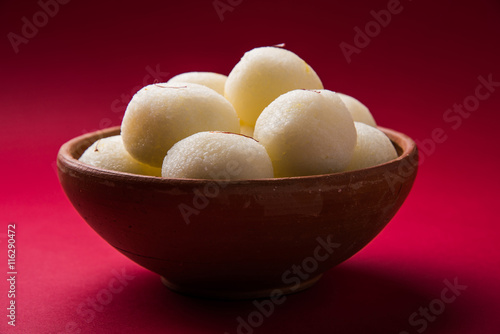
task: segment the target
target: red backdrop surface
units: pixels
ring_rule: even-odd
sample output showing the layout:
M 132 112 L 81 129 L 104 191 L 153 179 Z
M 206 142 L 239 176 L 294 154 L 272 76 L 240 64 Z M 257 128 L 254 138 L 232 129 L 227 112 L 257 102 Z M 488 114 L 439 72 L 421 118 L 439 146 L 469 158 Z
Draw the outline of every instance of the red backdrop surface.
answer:
M 353 1 L 296 1 L 227 0 L 213 1 L 146 1 L 130 3 L 119 1 L 9 1 L 0 2 L 1 63 L 0 112 L 1 142 L 0 249 L 0 289 L 0 333 L 402 333 L 498 333 L 500 325 L 500 263 L 498 214 L 498 130 L 500 99 L 500 3 L 494 0 L 460 1 L 401 0 Z M 313 66 L 327 88 L 353 95 L 368 105 L 379 124 L 408 134 L 419 143 L 422 161 L 416 183 L 405 204 L 381 234 L 354 257 L 328 272 L 312 289 L 291 296 L 260 319 L 254 301 L 222 302 L 183 297 L 163 287 L 157 275 L 140 267 L 117 252 L 88 227 L 66 198 L 55 174 L 55 159 L 59 146 L 68 139 L 89 131 L 120 124 L 126 103 L 139 86 L 192 70 L 212 71 L 228 74 L 244 52 L 258 46 L 283 43 Z M 16 224 L 16 327 L 8 325 L 9 290 L 7 258 L 8 224 Z

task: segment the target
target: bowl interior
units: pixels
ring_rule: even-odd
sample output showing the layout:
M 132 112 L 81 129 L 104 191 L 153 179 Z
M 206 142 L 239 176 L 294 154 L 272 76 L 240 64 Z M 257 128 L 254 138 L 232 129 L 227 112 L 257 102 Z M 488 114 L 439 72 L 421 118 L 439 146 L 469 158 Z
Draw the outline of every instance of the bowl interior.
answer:
M 65 163 L 74 163 L 74 165 L 82 165 L 84 168 L 97 174 L 103 173 L 107 175 L 112 174 L 118 177 L 121 175 L 129 179 L 131 174 L 144 182 L 144 178 L 154 178 L 158 180 L 158 177 L 133 174 L 115 171 L 111 171 L 85 164 L 78 161 L 83 152 L 96 141 L 103 138 L 121 134 L 120 125 L 84 134 L 69 141 L 62 146 L 58 154 L 58 159 L 65 160 Z M 404 159 L 413 154 L 411 161 L 412 168 L 416 170 L 418 166 L 418 156 L 416 144 L 411 138 L 404 134 L 388 128 L 378 126 L 377 128 L 385 133 L 388 137 L 396 150 L 398 157 L 393 160 L 383 164 L 358 170 L 352 172 L 358 173 L 363 170 L 376 168 L 383 165 Z M 337 173 L 318 175 L 278 178 L 266 179 L 271 182 L 280 179 L 289 179 L 310 178 L 319 177 L 327 175 L 338 175 L 350 172 L 345 172 L 341 173 Z M 191 182 L 199 182 L 206 183 L 208 180 L 200 179 L 170 179 L 171 181 L 184 180 Z M 237 184 L 240 180 L 230 181 Z M 167 182 L 169 179 L 163 178 L 159 178 Z M 257 180 L 244 180 L 251 182 Z

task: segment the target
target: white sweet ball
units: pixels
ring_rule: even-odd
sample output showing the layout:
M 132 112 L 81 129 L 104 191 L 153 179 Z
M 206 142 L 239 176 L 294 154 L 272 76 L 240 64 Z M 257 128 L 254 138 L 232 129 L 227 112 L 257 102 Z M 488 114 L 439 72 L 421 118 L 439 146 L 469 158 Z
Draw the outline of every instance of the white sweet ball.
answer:
M 322 89 L 323 86 L 320 79 L 312 68 L 303 60 L 294 53 L 285 49 L 276 47 L 260 47 L 247 52 L 232 70 L 228 76 L 225 86 L 225 96 L 234 106 L 241 120 L 245 125 L 254 126 L 257 119 L 263 109 L 279 96 L 294 89 Z
M 346 171 L 361 169 L 377 165 L 394 159 L 397 157 L 397 153 L 393 145 L 388 137 L 383 132 L 376 128 L 360 122 L 355 122 L 355 125 L 357 133 L 357 143 L 351 161 L 346 169 Z
M 323 174 L 337 172 L 343 170 L 350 162 L 356 142 L 356 132 L 353 121 L 349 112 L 336 93 L 326 90 L 295 90 L 282 95 L 275 100 L 262 112 L 256 123 L 254 137 L 266 148 L 274 166 L 275 177 L 297 176 Z
M 240 134 L 242 134 L 246 136 L 253 137 L 254 129 L 254 127 L 249 125 L 241 124 L 240 127 Z
M 228 180 L 273 178 L 273 169 L 271 161 L 264 147 L 255 140 L 239 134 L 220 132 L 200 132 L 184 139 L 175 144 L 168 152 L 164 160 L 162 168 L 162 176 L 168 178 L 220 179 Z
M 362 103 L 358 100 L 351 96 L 340 93 L 336 93 L 342 100 L 351 114 L 352 117 L 355 122 L 361 122 L 367 124 L 371 126 L 376 127 L 376 123 L 374 118 L 368 108 Z
M 104 169 L 130 173 L 154 176 L 161 176 L 161 169 L 152 167 L 142 163 L 132 158 L 125 149 L 120 135 L 117 135 L 100 139 L 93 143 L 82 155 L 79 159 L 81 162 Z
M 238 132 L 240 128 L 238 117 L 232 105 L 222 96 L 213 90 L 201 85 L 189 83 L 163 83 L 145 86 L 135 94 L 128 105 L 122 122 L 121 133 L 126 150 L 136 159 L 144 163 L 157 167 L 161 167 L 165 156 L 170 148 L 178 141 L 192 134 L 203 131 L 221 131 Z
M 167 84 L 179 82 L 184 82 L 200 84 L 210 88 L 214 90 L 220 94 L 224 96 L 224 88 L 227 76 L 218 73 L 210 72 L 187 72 L 175 76 L 170 79 Z

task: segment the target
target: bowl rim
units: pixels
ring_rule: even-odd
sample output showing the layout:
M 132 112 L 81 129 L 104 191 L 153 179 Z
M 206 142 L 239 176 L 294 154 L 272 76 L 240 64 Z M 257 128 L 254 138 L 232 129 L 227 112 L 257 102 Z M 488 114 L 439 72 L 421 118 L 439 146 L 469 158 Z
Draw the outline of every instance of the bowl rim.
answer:
M 97 140 L 115 135 L 119 135 L 121 130 L 121 126 L 113 126 L 81 135 L 73 138 L 64 143 L 60 148 L 57 155 L 57 164 L 59 171 L 65 173 L 69 169 L 77 172 L 81 174 L 117 181 L 121 180 L 130 182 L 149 183 L 184 184 L 202 185 L 211 182 L 222 181 L 226 184 L 246 184 L 250 183 L 255 184 L 279 184 L 285 181 L 304 180 L 317 180 L 334 177 L 342 177 L 355 174 L 366 173 L 377 173 L 379 169 L 383 169 L 392 164 L 397 164 L 411 156 L 415 155 L 417 150 L 417 146 L 413 139 L 407 135 L 392 129 L 379 126 L 376 127 L 388 136 L 398 153 L 398 157 L 384 163 L 360 169 L 324 174 L 274 178 L 228 180 L 220 179 L 202 179 L 180 178 L 167 178 L 156 176 L 143 175 L 109 170 L 93 166 L 82 162 L 78 160 L 82 153 Z

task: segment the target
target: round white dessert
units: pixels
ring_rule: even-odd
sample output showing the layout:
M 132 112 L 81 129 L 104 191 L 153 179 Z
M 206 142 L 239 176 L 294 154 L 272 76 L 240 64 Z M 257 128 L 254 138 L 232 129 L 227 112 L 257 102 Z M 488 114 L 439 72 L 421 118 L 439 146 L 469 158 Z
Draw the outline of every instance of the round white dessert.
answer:
M 256 123 L 254 136 L 266 149 L 272 161 L 276 177 L 282 177 L 324 174 L 338 172 L 346 168 L 351 159 L 356 142 L 356 132 L 351 115 L 339 97 L 335 93 L 328 90 L 295 90 L 282 95 L 275 100 L 262 112 Z
M 250 126 L 254 126 L 257 119 L 265 107 L 282 94 L 295 89 L 322 89 L 323 86 L 320 79 L 312 68 L 303 60 L 294 53 L 285 49 L 276 47 L 260 47 L 247 52 L 235 66 L 228 76 L 225 86 L 225 96 L 234 106 L 243 124 Z
M 171 78 L 167 83 L 167 84 L 179 82 L 184 82 L 200 84 L 212 89 L 224 96 L 224 88 L 227 76 L 218 73 L 210 72 L 188 72 L 179 74 Z
M 240 134 L 242 134 L 246 136 L 253 137 L 254 130 L 254 126 L 250 126 L 243 124 L 241 125 L 240 126 Z
M 351 114 L 352 117 L 355 122 L 361 122 L 371 126 L 376 127 L 376 123 L 374 118 L 369 110 L 365 105 L 355 98 L 351 96 L 340 93 L 336 93 L 342 100 Z
M 166 178 L 181 178 L 204 179 L 231 180 L 252 179 L 273 178 L 273 169 L 271 161 L 264 147 L 252 138 L 238 134 L 223 132 L 201 132 L 190 136 L 178 142 L 170 149 L 165 157 L 162 168 L 162 176 Z
M 178 141 L 192 134 L 203 131 L 220 131 L 239 132 L 240 127 L 238 117 L 232 105 L 222 96 L 213 90 L 202 85 L 190 83 L 151 84 L 144 87 L 135 94 L 128 105 L 122 122 L 121 133 L 126 150 L 136 159 L 144 163 L 157 167 L 161 167 L 165 156 L 170 148 Z
M 125 149 L 120 135 L 118 135 L 100 139 L 95 142 L 83 153 L 79 159 L 79 161 L 90 165 L 108 170 L 111 170 L 136 174 L 155 176 L 161 176 L 161 169 L 152 167 L 133 159 Z
M 345 170 L 348 171 L 360 169 L 369 167 L 384 163 L 397 158 L 397 152 L 390 140 L 382 131 L 376 128 L 360 122 L 355 122 L 355 125 L 357 133 L 357 142 L 351 161 Z

